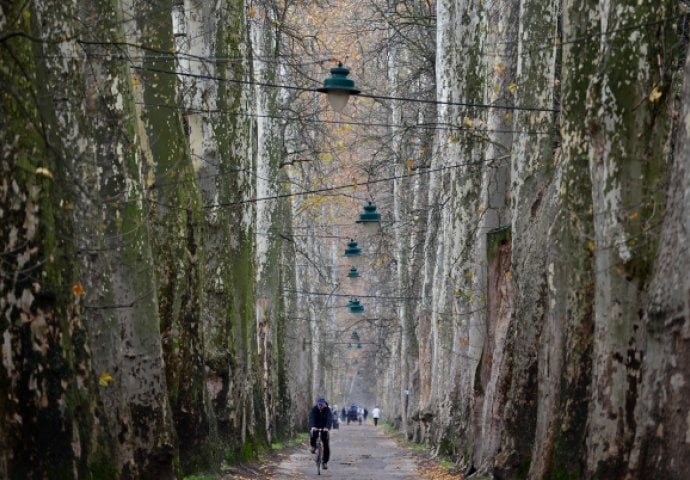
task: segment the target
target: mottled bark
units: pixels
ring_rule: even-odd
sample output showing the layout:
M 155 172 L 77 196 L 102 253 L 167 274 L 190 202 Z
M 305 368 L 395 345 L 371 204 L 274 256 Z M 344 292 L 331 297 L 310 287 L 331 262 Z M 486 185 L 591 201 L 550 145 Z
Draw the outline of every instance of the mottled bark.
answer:
M 92 418 L 97 406 L 95 378 L 90 366 L 83 314 L 83 298 L 72 293 L 72 286 L 79 278 L 79 270 L 74 261 L 78 248 L 71 238 L 72 217 L 69 210 L 58 206 L 68 200 L 72 205 L 80 193 L 66 182 L 74 165 L 72 157 L 79 154 L 74 145 L 84 124 L 71 125 L 81 109 L 78 103 L 83 90 L 80 75 L 64 82 L 64 71 L 79 63 L 77 58 L 62 59 L 60 45 L 55 43 L 30 42 L 25 37 L 3 38 L 0 56 L 1 72 L 0 121 L 1 165 L 0 202 L 1 247 L 0 280 L 0 326 L 2 361 L 0 373 L 0 475 L 4 478 L 41 478 L 49 468 L 66 479 L 89 475 L 89 461 L 101 452 L 93 442 L 101 432 Z M 59 38 L 73 33 L 75 25 L 67 19 L 74 4 L 67 3 L 48 12 L 41 9 L 24 9 L 17 3 L 2 5 L 3 31 L 18 31 L 37 38 Z M 61 100 L 52 105 L 51 91 Z M 69 106 L 59 108 L 63 100 Z
M 53 400 L 61 404 L 71 423 L 61 429 L 71 437 L 60 441 L 60 436 L 41 427 L 41 436 L 51 443 L 34 442 L 26 444 L 39 457 L 28 462 L 17 455 L 9 464 L 10 477 L 43 476 L 45 472 L 75 477 L 132 478 L 147 473 L 162 478 L 172 476 L 172 436 L 167 414 L 153 271 L 143 210 L 141 167 L 131 122 L 132 98 L 128 87 L 129 73 L 108 48 L 119 39 L 119 10 L 105 3 L 84 5 L 79 11 L 92 21 L 93 30 L 86 32 L 72 15 L 78 5 L 40 5 L 17 14 L 23 19 L 32 20 L 37 84 L 25 86 L 32 101 L 28 110 L 13 112 L 13 118 L 31 122 L 32 111 L 38 113 L 34 127 L 48 147 L 43 151 L 32 146 L 34 161 L 46 166 L 57 186 L 43 207 L 51 216 L 36 215 L 45 239 L 55 245 L 45 253 L 41 263 L 49 264 L 59 257 L 64 263 L 52 286 L 45 289 L 54 300 L 45 305 L 56 313 L 70 305 L 72 326 L 64 323 L 63 341 L 52 344 L 52 367 L 46 371 L 56 383 L 75 361 L 81 377 L 62 382 L 67 399 L 53 389 Z M 68 392 L 72 382 L 88 393 L 88 399 Z M 43 421 L 56 427 L 63 414 L 55 412 Z M 29 362 L 25 371 L 30 377 L 45 369 Z M 34 71 L 31 58 L 24 58 L 23 71 Z M 81 338 L 79 351 L 70 346 L 72 336 Z M 62 451 L 57 458 L 48 453 L 56 447 Z M 70 246 L 58 256 L 57 245 Z M 69 413 L 76 407 L 88 417 Z M 106 446 L 108 453 L 99 453 L 99 445 Z M 64 372 L 55 376 L 52 368 L 58 368 Z
M 288 408 L 289 389 L 304 391 L 304 381 L 288 385 L 284 355 L 287 302 L 280 288 L 283 264 L 282 245 L 274 239 L 268 251 L 255 248 L 256 216 L 251 200 L 257 193 L 256 144 L 275 143 L 280 131 L 259 132 L 255 127 L 252 89 L 235 82 L 241 77 L 251 79 L 251 50 L 242 2 L 221 2 L 217 11 L 192 0 L 185 2 L 96 2 L 2 6 L 1 25 L 11 17 L 19 34 L 3 35 L 2 72 L 3 203 L 3 297 L 0 454 L 0 476 L 41 478 L 48 472 L 70 478 L 173 478 L 179 464 L 184 473 L 251 455 L 272 437 L 278 413 L 286 426 L 296 423 Z M 265 321 L 255 322 L 254 273 L 258 261 L 270 280 L 258 283 L 270 299 Z M 290 219 L 284 204 L 269 217 Z M 266 155 L 264 165 L 277 165 L 276 155 Z M 268 19 L 256 29 L 273 30 Z M 271 114 L 278 105 L 273 101 L 263 112 Z
M 626 474 L 626 464 L 638 425 L 635 413 L 640 391 L 641 367 L 645 363 L 644 304 L 656 253 L 659 229 L 664 217 L 666 165 L 664 149 L 669 137 L 670 117 L 664 97 L 668 91 L 673 62 L 663 46 L 673 43 L 673 25 L 666 22 L 651 23 L 672 14 L 672 2 L 643 1 L 635 5 L 614 1 L 602 1 L 599 6 L 602 31 L 608 32 L 601 45 L 597 72 L 589 94 L 590 163 L 593 202 L 596 214 L 594 218 L 596 275 L 595 280 L 593 378 L 587 446 L 587 472 L 609 478 L 623 478 Z M 628 41 L 630 35 L 619 30 L 630 23 L 648 26 L 637 29 L 634 42 Z
M 665 150 L 669 154 L 667 202 L 659 239 L 659 248 L 655 258 L 642 318 L 642 328 L 646 336 L 644 363 L 641 367 L 639 395 L 635 410 L 636 435 L 628 462 L 628 477 L 646 478 L 659 475 L 670 479 L 682 479 L 690 467 L 690 440 L 687 409 L 688 401 L 688 342 L 690 338 L 689 303 L 689 273 L 688 243 L 689 211 L 690 109 L 690 61 L 685 58 L 685 69 L 677 72 L 677 79 L 684 78 L 684 85 L 677 95 L 671 88 L 667 102 L 673 110 L 675 139 L 673 149 Z

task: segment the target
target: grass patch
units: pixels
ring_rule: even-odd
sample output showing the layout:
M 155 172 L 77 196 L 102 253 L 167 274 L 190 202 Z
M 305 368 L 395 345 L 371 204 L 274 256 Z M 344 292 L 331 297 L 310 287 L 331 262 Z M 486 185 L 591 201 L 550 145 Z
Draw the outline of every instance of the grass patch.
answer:
M 271 450 L 280 450 L 285 448 L 292 447 L 305 443 L 309 441 L 309 433 L 303 432 L 298 435 L 292 439 L 281 441 L 276 442 L 271 445 Z
M 443 467 L 448 469 L 452 469 L 456 466 L 455 465 L 453 462 L 445 460 L 441 460 L 439 464 Z

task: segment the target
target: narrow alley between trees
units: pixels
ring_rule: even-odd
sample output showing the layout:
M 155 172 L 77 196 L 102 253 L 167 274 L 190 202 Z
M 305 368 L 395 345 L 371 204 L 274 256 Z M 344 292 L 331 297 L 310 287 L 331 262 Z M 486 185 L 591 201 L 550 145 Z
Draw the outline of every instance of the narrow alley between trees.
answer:
M 0 480 L 219 480 L 226 469 L 250 464 L 307 431 L 308 413 L 319 397 L 339 405 L 381 409 L 382 419 L 403 439 L 449 462 L 466 477 L 505 480 L 687 480 L 690 461 L 690 0 L 0 0 Z M 324 479 L 415 478 L 414 459 L 369 425 L 333 431 L 334 460 Z M 277 475 L 309 478 L 312 467 L 303 449 L 273 467 Z
M 342 425 L 339 429 L 331 431 L 331 459 L 327 470 L 321 472 L 323 480 L 421 480 L 447 480 L 458 479 L 463 476 L 458 473 L 453 475 L 450 470 L 430 460 L 427 455 L 413 450 L 410 445 L 403 446 L 384 430 L 384 426 L 374 427 L 372 423 Z M 289 450 L 286 454 L 277 454 L 277 459 L 271 461 L 269 455 L 266 462 L 256 467 L 258 471 L 239 474 L 228 474 L 223 480 L 273 479 L 280 480 L 300 480 L 316 478 L 317 473 L 314 458 L 305 443 Z

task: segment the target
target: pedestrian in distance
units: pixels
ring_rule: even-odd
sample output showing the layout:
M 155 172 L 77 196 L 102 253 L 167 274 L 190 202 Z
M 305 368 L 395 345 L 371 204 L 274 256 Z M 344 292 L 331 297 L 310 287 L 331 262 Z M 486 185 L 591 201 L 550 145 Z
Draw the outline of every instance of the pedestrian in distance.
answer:
M 353 404 L 349 408 L 347 416 L 347 425 L 349 425 L 351 421 L 352 422 L 356 422 L 358 419 L 358 410 L 357 406 Z
M 337 410 L 337 408 L 333 408 L 332 410 L 331 408 L 333 423 L 333 430 L 339 429 L 339 420 Z
M 327 470 L 327 464 L 330 458 L 329 431 L 333 425 L 333 417 L 332 412 L 326 401 L 323 397 L 319 397 L 316 403 L 312 408 L 309 414 L 310 442 L 312 454 L 316 452 L 316 439 L 320 435 L 323 447 L 322 469 Z
M 376 426 L 378 425 L 378 421 L 380 417 L 380 413 L 381 413 L 380 409 L 378 406 L 374 406 L 376 407 L 372 410 L 372 416 L 374 423 L 375 427 Z

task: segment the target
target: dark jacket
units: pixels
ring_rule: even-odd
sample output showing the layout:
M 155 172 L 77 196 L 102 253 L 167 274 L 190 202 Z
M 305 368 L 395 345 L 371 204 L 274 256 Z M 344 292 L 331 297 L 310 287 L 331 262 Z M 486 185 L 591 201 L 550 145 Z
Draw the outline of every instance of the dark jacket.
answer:
M 318 408 L 315 404 L 311 410 L 309 414 L 309 428 L 315 427 L 316 428 L 326 428 L 331 429 L 333 422 L 333 418 L 331 410 L 326 404 L 320 412 Z

